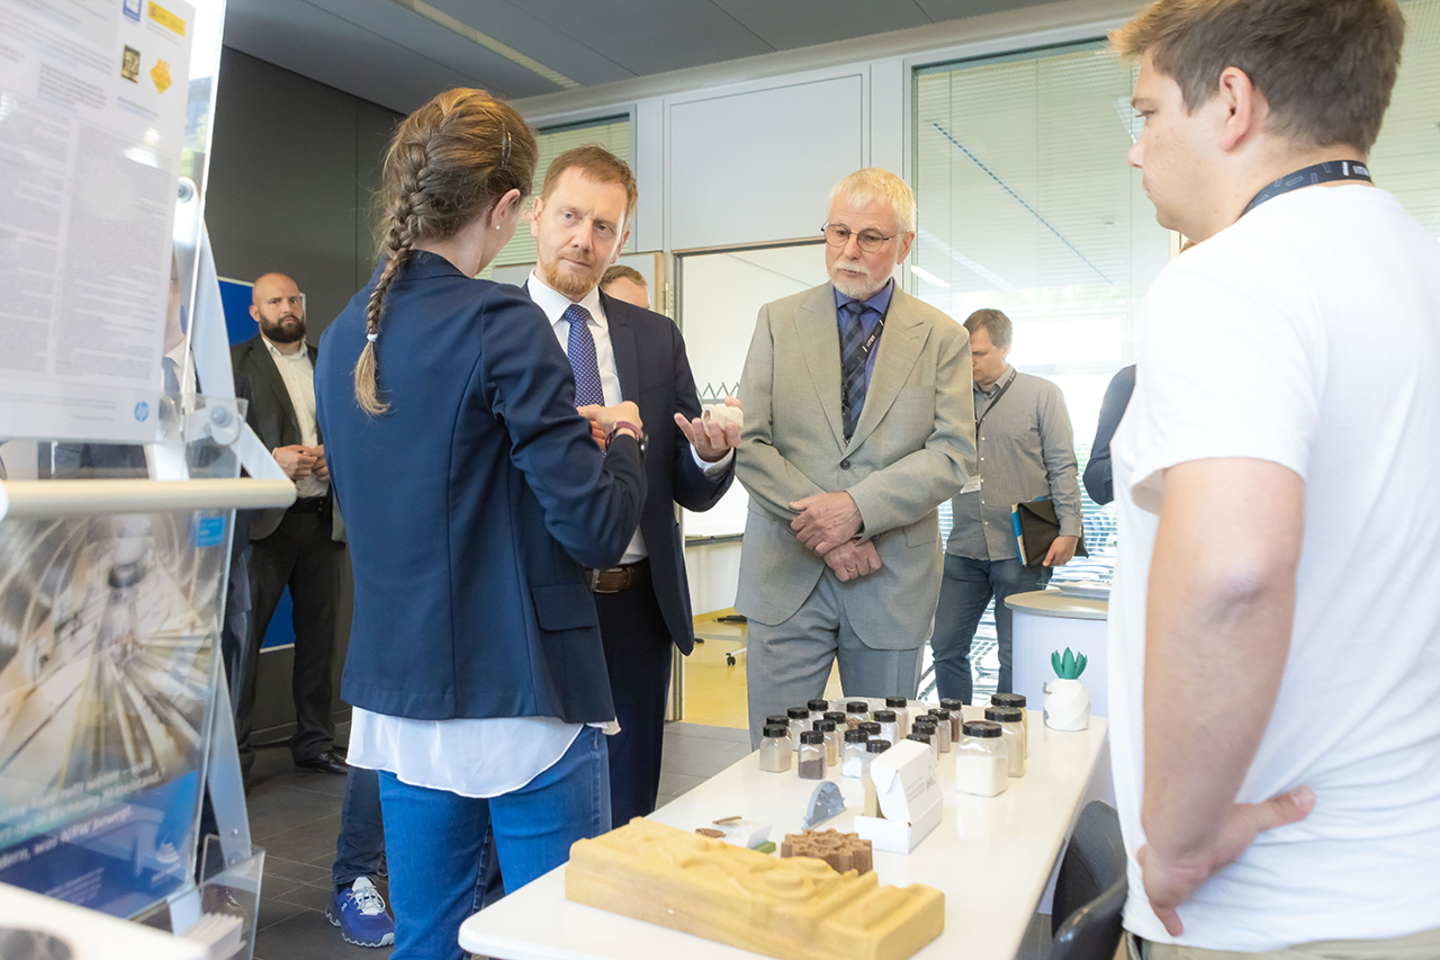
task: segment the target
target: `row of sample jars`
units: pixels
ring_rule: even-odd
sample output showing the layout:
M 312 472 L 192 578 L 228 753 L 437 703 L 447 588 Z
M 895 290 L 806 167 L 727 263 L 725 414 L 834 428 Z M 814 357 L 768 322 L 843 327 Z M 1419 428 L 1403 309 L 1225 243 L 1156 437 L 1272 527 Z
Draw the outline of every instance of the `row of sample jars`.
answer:
M 1008 785 L 1008 779 L 1025 776 L 1028 751 L 1028 723 L 1023 695 L 996 693 L 984 711 L 984 719 L 963 721 L 962 736 L 955 749 L 955 789 L 961 793 L 989 797 L 1002 793 Z

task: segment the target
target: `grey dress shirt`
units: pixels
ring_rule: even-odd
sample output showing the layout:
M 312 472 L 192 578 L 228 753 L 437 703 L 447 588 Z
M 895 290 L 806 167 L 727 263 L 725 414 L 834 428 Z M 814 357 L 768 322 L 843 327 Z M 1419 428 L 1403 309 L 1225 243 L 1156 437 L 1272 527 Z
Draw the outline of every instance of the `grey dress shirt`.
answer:
M 994 385 L 989 393 L 974 388 L 981 489 L 961 493 L 952 500 L 953 526 L 946 545 L 946 553 L 983 560 L 999 560 L 1019 557 L 1011 516 L 1013 504 L 1049 497 L 1054 501 L 1063 536 L 1082 535 L 1081 499 L 1072 429 L 1061 390 L 1052 382 L 1011 370 Z M 1000 395 L 1008 377 L 1013 376 L 1013 383 Z

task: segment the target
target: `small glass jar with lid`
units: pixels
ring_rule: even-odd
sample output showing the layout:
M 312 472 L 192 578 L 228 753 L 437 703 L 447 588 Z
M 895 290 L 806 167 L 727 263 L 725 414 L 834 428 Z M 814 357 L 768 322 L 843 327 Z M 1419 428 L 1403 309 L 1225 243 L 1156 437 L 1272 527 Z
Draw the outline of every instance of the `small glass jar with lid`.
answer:
M 766 717 L 764 726 L 779 725 L 785 727 L 786 731 L 787 742 L 791 746 L 792 752 L 795 747 L 795 741 L 790 731 L 788 714 L 777 714 L 775 715 L 770 715 Z
M 1009 777 L 1023 777 L 1025 773 L 1025 735 L 1022 723 L 1024 711 L 1018 708 L 990 706 L 985 708 L 984 714 L 986 720 L 998 723 L 1002 726 L 1003 735 L 1009 755 Z
M 875 757 L 889 749 L 891 745 L 883 739 L 866 741 L 866 751 L 863 756 L 861 768 L 861 774 L 864 779 L 870 777 L 871 765 Z
M 874 711 L 874 719 L 880 726 L 880 738 L 888 741 L 893 745 L 901 738 L 902 732 L 898 719 L 894 711 L 887 709 Z
M 829 709 L 829 704 L 828 700 L 822 699 L 812 699 L 807 702 L 807 706 L 811 720 L 823 719 L 824 715 Z
M 792 740 L 797 750 L 799 747 L 801 734 L 812 729 L 809 711 L 807 707 L 792 707 L 787 709 L 787 714 Z
M 886 708 L 894 711 L 901 730 L 906 730 L 913 719 L 912 712 L 909 708 L 909 701 L 904 697 L 886 697 L 885 702 Z
M 759 753 L 759 763 L 761 771 L 778 773 L 790 770 L 794 750 L 791 746 L 788 725 L 770 724 L 764 727 Z
M 827 766 L 836 766 L 840 761 L 841 738 L 834 721 L 822 719 L 812 721 L 813 729 L 821 732 L 824 736 Z
M 912 734 L 918 734 L 927 737 L 931 748 L 932 760 L 938 762 L 939 746 L 938 726 L 931 717 L 921 717 L 916 720 L 912 726 Z
M 935 721 L 940 753 L 950 753 L 952 746 L 952 728 L 950 712 L 939 707 L 929 711 L 926 715 Z
M 1025 733 L 1025 752 L 1028 759 L 1028 720 L 1027 699 L 1025 695 L 1013 693 L 997 693 L 991 696 L 991 706 L 1016 708 L 1021 709 L 1022 723 Z
M 870 707 L 868 701 L 858 700 L 851 700 L 846 703 L 845 711 L 847 725 L 854 729 L 858 724 L 870 720 Z
M 982 720 L 973 720 L 964 722 L 962 739 L 955 745 L 955 788 L 957 792 L 986 797 L 993 797 L 1003 792 L 1008 784 L 1009 759 L 1000 724 Z
M 963 734 L 962 728 L 963 720 L 962 708 L 958 700 L 942 700 L 942 706 L 930 712 L 938 717 L 938 711 L 944 711 L 948 716 L 951 729 L 951 736 L 952 744 L 957 743 Z M 955 706 L 944 706 L 945 703 L 951 703 Z
M 826 775 L 826 761 L 824 739 L 824 734 L 819 731 L 810 730 L 801 733 L 797 764 L 798 774 L 801 779 L 817 780 L 824 779 Z
M 841 771 L 842 777 L 859 779 L 862 775 L 862 764 L 868 740 L 867 734 L 862 730 L 845 730 L 843 736 Z

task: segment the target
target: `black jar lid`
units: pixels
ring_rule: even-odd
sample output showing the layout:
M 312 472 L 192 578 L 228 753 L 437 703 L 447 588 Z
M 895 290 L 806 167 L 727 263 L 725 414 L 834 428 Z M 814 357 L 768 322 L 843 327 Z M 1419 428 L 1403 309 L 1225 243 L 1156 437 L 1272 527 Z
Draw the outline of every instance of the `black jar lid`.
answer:
M 938 729 L 938 725 L 933 717 L 923 716 L 916 719 L 912 724 L 912 732 L 919 732 L 926 731 L 933 732 Z
M 836 725 L 833 720 L 817 719 L 812 722 L 813 730 L 824 732 L 832 732 L 836 729 Z
M 963 731 L 965 735 L 980 738 L 994 738 L 1002 736 L 1003 730 L 999 723 L 986 720 L 968 720 L 963 723 Z
M 885 701 L 887 707 L 902 709 L 906 708 L 908 703 L 908 699 L 904 697 L 887 697 Z
M 874 716 L 875 722 L 882 723 L 893 723 L 897 722 L 895 711 L 886 709 L 888 710 L 878 710 L 874 712 Z
M 991 700 L 991 704 L 995 706 L 1019 708 L 1023 710 L 1026 706 L 1027 702 L 1025 695 L 1013 693 L 997 693 L 992 695 Z
M 847 743 L 866 743 L 869 738 L 867 732 L 857 729 L 847 729 L 844 734 L 844 741 Z
M 931 734 L 920 732 L 916 732 L 907 735 L 906 739 L 923 743 L 927 745 L 931 744 Z
M 809 731 L 803 731 L 800 735 L 800 743 L 806 745 L 823 745 L 824 741 L 824 733 L 819 731 L 811 730 Z
M 963 705 L 963 701 L 957 699 L 945 698 L 940 700 L 940 706 L 945 709 L 958 713 Z
M 928 711 L 928 715 L 939 720 L 949 721 L 952 717 L 951 711 L 945 708 L 934 708 Z
M 855 701 L 853 700 L 846 703 L 846 711 L 849 713 L 866 713 L 870 712 L 870 706 L 868 702 L 864 701 Z
M 891 747 L 889 741 L 881 739 L 872 739 L 867 742 L 867 752 L 874 754 L 883 753 Z
M 809 718 L 809 710 L 805 707 L 792 707 L 787 709 L 787 715 L 790 720 L 805 720 Z
M 763 732 L 765 737 L 775 738 L 788 737 L 789 733 L 788 726 L 777 724 L 765 725 Z
M 868 736 L 873 738 L 880 736 L 880 724 L 875 721 L 866 721 L 858 724 L 857 729 L 866 732 Z
M 989 706 L 985 708 L 984 715 L 987 721 L 1020 723 L 1023 719 L 1023 709 L 1016 707 Z
M 822 699 L 814 699 L 807 702 L 807 706 L 810 711 L 823 713 L 829 709 L 829 704 L 828 700 Z
M 823 716 L 823 719 L 835 721 L 838 724 L 846 722 L 846 716 L 844 712 L 840 711 L 826 711 Z

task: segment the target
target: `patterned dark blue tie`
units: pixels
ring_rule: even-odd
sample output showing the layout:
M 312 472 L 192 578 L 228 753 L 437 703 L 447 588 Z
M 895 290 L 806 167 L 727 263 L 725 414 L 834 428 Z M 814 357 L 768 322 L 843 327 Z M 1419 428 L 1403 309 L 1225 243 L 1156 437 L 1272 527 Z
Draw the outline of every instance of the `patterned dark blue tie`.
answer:
M 603 405 L 604 401 L 595 342 L 589 327 L 590 313 L 578 304 L 571 304 L 564 312 L 563 317 L 569 324 L 567 350 L 576 383 L 576 406 L 595 404 Z
M 841 306 L 842 321 L 840 327 L 842 374 L 842 406 L 845 438 L 847 442 L 853 435 L 862 411 L 866 392 L 865 369 L 867 353 L 863 348 L 865 338 L 861 316 L 868 307 L 863 302 L 851 300 Z

